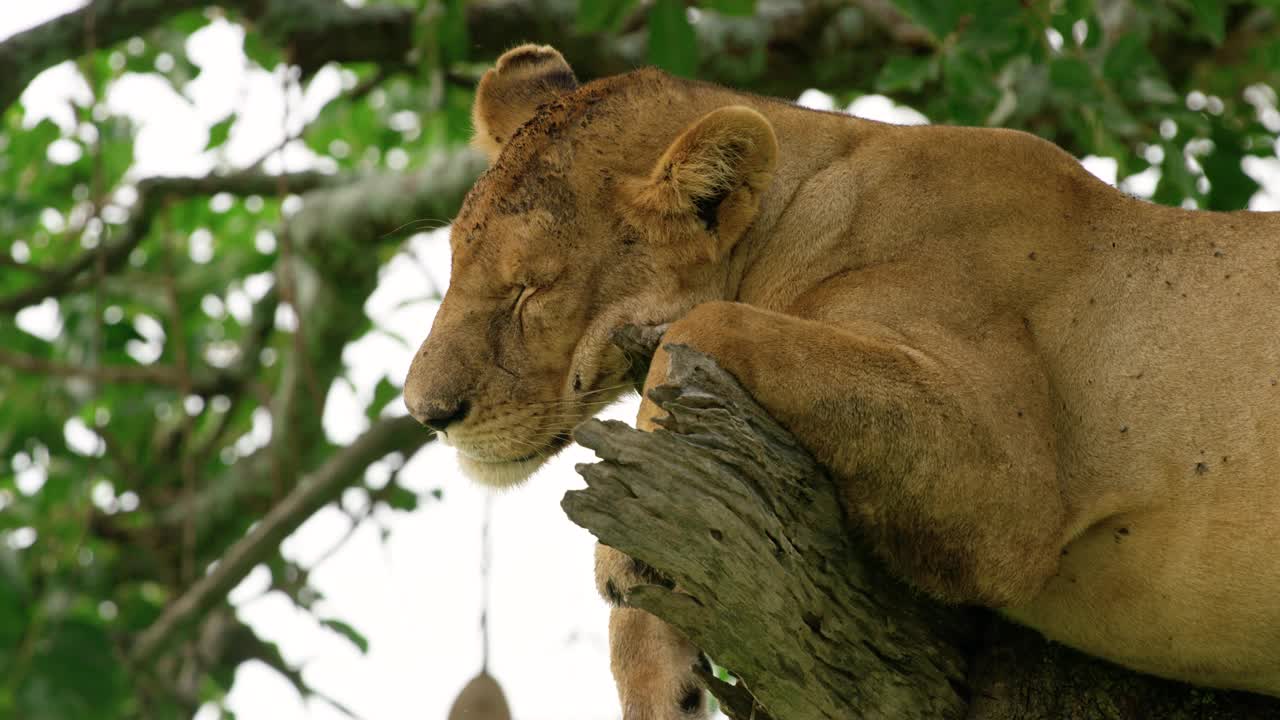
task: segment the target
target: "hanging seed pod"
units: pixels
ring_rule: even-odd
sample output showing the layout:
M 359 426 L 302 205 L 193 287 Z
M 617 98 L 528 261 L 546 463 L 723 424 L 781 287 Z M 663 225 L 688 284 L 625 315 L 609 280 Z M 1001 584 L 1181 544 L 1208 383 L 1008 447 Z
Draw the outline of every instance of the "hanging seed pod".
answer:
M 508 704 L 500 686 L 494 678 L 485 671 L 481 672 L 468 682 L 454 702 L 448 715 L 448 720 L 511 720 Z

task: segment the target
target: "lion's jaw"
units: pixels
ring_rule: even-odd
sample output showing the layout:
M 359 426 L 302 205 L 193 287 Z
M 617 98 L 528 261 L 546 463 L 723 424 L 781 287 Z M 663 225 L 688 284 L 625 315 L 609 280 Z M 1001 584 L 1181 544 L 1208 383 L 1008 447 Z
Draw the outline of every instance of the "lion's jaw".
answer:
M 464 475 L 470 480 L 484 486 L 497 489 L 506 489 L 520 486 L 531 477 L 552 457 L 553 453 L 542 455 L 536 454 L 513 460 L 503 461 L 489 461 L 473 459 L 460 450 L 457 454 L 457 462 Z

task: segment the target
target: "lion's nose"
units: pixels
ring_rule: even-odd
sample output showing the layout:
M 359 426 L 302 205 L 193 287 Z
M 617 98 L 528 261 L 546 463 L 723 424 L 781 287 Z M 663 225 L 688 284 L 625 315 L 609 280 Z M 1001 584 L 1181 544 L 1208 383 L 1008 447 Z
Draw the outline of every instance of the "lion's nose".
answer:
M 444 432 L 451 424 L 462 421 L 470 411 L 470 404 L 465 400 L 460 400 L 452 404 L 444 403 L 426 402 L 411 404 L 409 409 L 414 418 L 424 425 L 438 432 Z

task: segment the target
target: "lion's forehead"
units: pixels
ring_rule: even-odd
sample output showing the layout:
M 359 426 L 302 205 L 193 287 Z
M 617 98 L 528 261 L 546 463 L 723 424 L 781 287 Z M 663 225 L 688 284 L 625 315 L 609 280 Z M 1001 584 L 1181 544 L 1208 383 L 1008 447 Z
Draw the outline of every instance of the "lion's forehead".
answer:
M 541 106 L 532 118 L 516 131 L 489 169 L 482 174 L 466 197 L 457 219 L 459 224 L 481 228 L 494 216 L 526 213 L 539 208 L 564 221 L 570 220 L 577 206 L 578 191 L 571 180 L 584 169 L 576 160 L 577 142 L 585 142 L 583 131 L 592 127 L 626 134 L 630 124 L 610 121 L 621 109 L 613 99 L 649 88 L 657 76 L 644 70 L 629 74 L 594 81 Z M 593 136 L 589 142 L 599 143 L 601 138 Z M 624 138 L 619 136 L 616 143 L 623 144 Z
M 473 191 L 482 194 L 466 205 L 454 222 L 451 242 L 456 253 L 493 259 L 511 249 L 513 245 L 525 247 L 540 239 L 560 236 L 572 231 L 578 216 L 578 200 L 566 177 L 553 174 L 545 174 L 535 177 L 526 177 L 513 192 L 495 193 L 479 186 Z

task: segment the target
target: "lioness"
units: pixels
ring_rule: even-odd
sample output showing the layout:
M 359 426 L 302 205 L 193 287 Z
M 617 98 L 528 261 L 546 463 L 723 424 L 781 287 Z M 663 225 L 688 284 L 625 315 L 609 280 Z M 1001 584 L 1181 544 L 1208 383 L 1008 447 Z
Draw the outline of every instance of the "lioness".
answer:
M 406 380 L 409 411 L 457 447 L 462 465 L 482 484 L 517 484 L 568 442 L 570 428 L 619 395 L 627 361 L 608 339 L 623 324 L 670 325 L 663 342 L 687 344 L 716 358 L 842 482 L 847 512 L 893 571 L 940 601 L 986 605 L 1061 642 L 1145 672 L 1207 685 L 1280 693 L 1280 214 L 1193 212 L 1134 200 L 1096 179 L 1067 153 L 1029 134 L 997 129 L 894 126 L 818 111 L 645 70 L 580 85 L 561 55 L 549 47 L 523 46 L 505 53 L 479 84 L 474 108 L 475 140 L 493 162 L 471 191 L 452 228 L 452 283 Z M 601 546 L 597 566 L 600 588 L 617 606 L 610 617 L 612 663 L 626 720 L 703 717 L 707 707 L 690 674 L 699 652 L 662 622 L 619 602 L 647 569 Z M 645 385 L 663 383 L 667 361 L 660 349 Z M 645 399 L 637 424 L 651 430 L 659 410 Z

